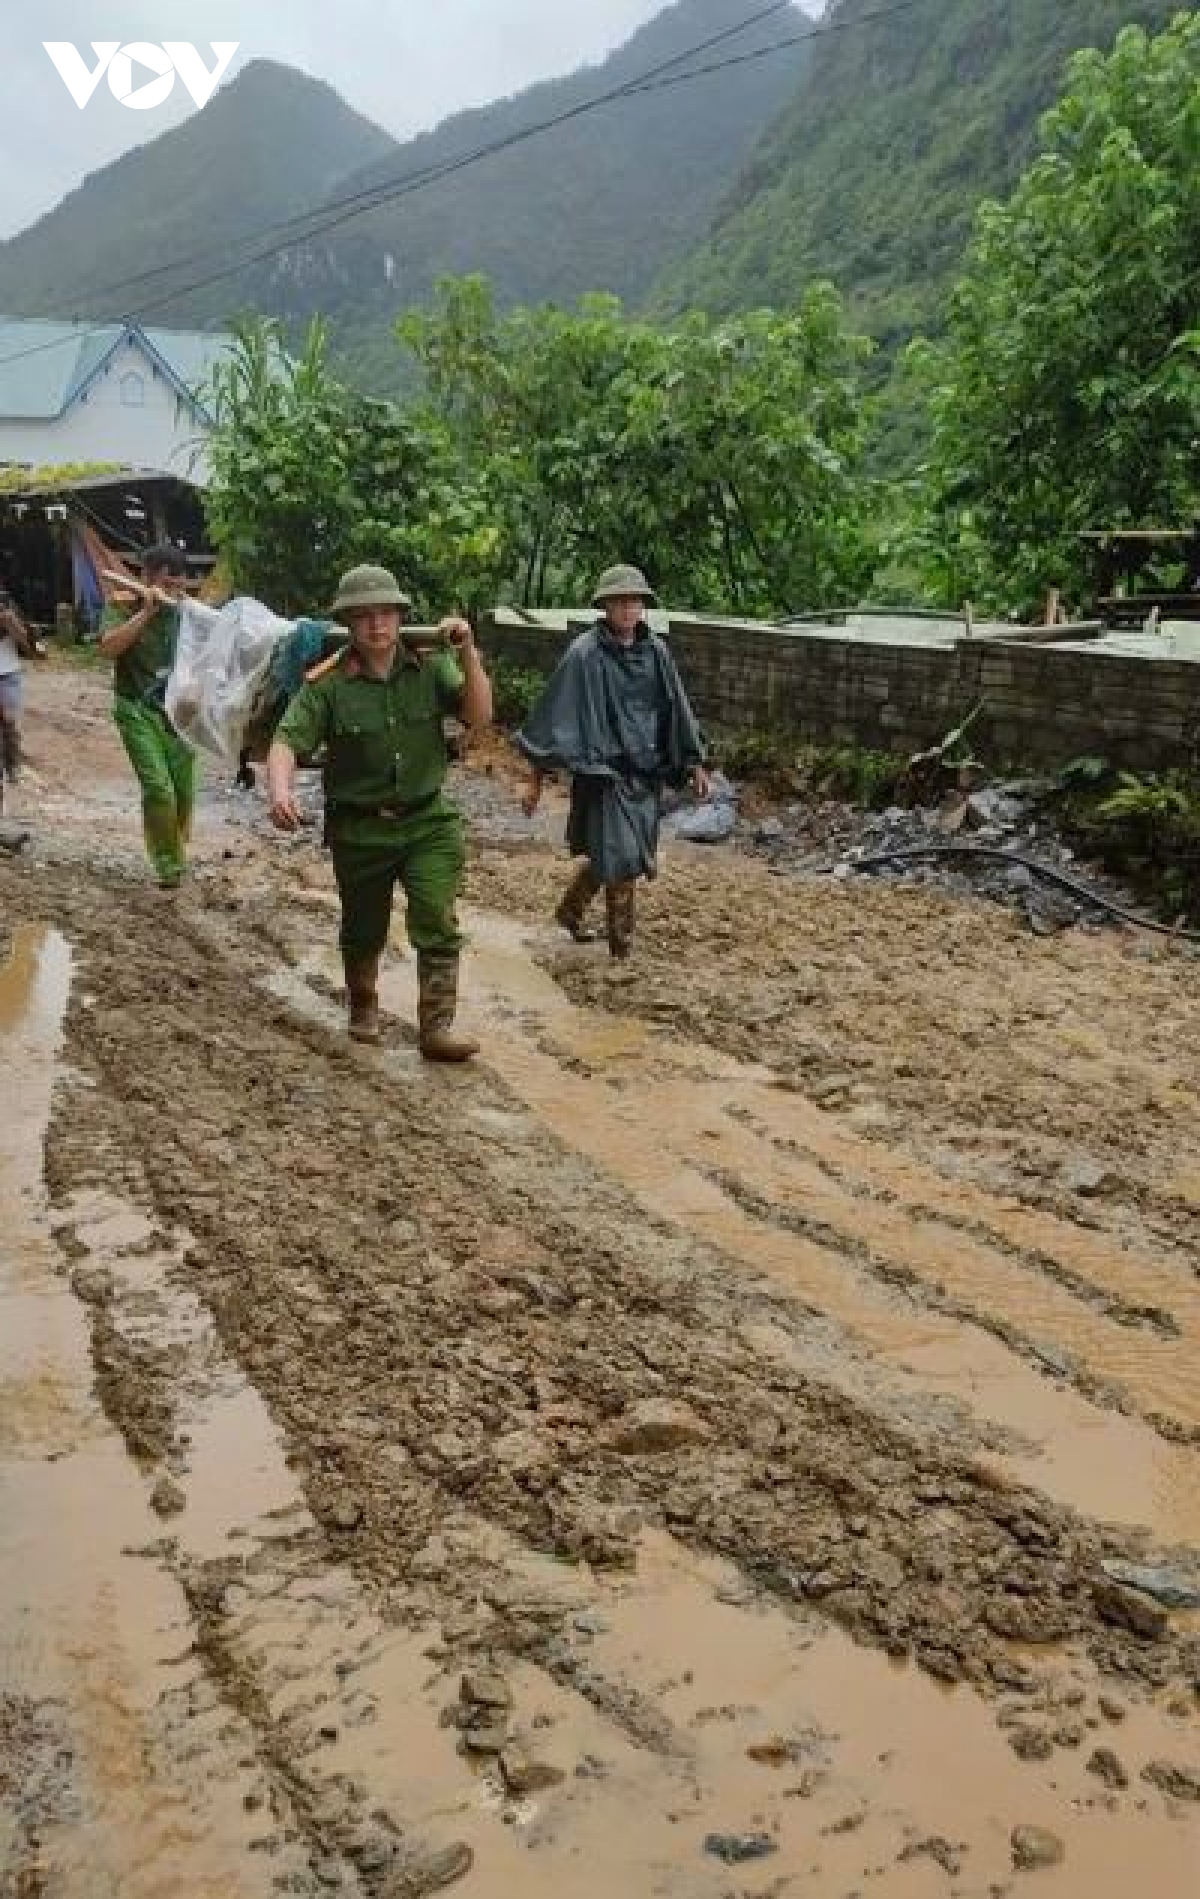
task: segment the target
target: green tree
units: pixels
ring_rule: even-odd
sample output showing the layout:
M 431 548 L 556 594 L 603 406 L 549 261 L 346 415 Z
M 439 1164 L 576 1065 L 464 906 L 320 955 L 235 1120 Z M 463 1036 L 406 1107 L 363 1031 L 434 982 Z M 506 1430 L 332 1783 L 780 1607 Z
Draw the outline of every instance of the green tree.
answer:
M 1087 583 L 1080 529 L 1190 520 L 1197 507 L 1200 404 L 1200 17 L 1183 13 L 1157 37 L 1133 26 L 1121 32 L 1110 56 L 1085 51 L 1072 60 L 1066 94 L 1042 122 L 1042 151 L 1007 204 L 982 209 L 965 271 L 951 298 L 947 341 L 933 356 L 932 528 L 965 591 L 999 606 L 1029 606 L 1053 583 L 1078 600 Z
M 865 486 L 859 471 L 863 423 L 856 379 L 864 345 L 847 333 L 836 293 L 818 285 L 791 314 L 756 313 L 717 324 L 697 315 L 668 330 L 629 318 L 615 298 L 592 296 L 572 312 L 549 307 L 498 316 L 485 281 L 443 281 L 434 311 L 405 317 L 399 332 L 421 364 L 430 407 L 487 486 L 511 590 L 527 604 L 579 595 L 592 575 L 618 555 L 640 561 L 673 599 L 757 613 L 782 613 L 858 592 L 869 571 Z
M 366 558 L 393 565 L 422 612 L 478 603 L 494 593 L 499 539 L 491 526 L 484 490 L 466 474 L 450 433 L 429 415 L 418 416 L 361 396 L 341 384 L 329 369 L 324 328 L 314 323 L 298 356 L 288 354 L 279 324 L 254 320 L 239 326 L 236 349 L 215 370 L 212 396 L 217 425 L 210 443 L 211 481 L 205 498 L 210 529 L 237 589 L 255 594 L 284 614 L 317 611 L 330 599 L 340 571 Z

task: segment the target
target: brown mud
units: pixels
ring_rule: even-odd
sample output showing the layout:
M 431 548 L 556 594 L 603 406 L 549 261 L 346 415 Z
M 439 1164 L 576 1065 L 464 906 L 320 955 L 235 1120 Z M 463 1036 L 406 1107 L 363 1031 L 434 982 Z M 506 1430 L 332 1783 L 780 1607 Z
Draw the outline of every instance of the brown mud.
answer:
M 410 1030 L 413 964 L 398 950 L 385 979 L 386 1046 L 363 1052 L 343 1041 L 327 871 L 312 843 L 280 850 L 214 795 L 201 830 L 199 877 L 175 900 L 147 888 L 123 833 L 96 840 L 59 805 L 29 858 L 0 860 L 0 1037 L 22 1109 L 0 1132 L 6 1243 L 0 1298 L 0 1878 L 4 1899 L 164 1893 L 544 1894 L 989 1896 L 1023 1887 L 1030 1853 L 1064 1854 L 1035 1877 L 1048 1896 L 1187 1895 L 1200 1875 L 1200 1617 L 1115 1588 L 1101 1566 L 1115 1557 L 1187 1567 L 1200 1543 L 1195 964 L 1172 946 L 1022 937 L 1005 917 L 921 893 L 788 885 L 737 862 L 675 858 L 644 906 L 642 949 L 627 972 L 536 924 L 563 870 L 543 842 L 495 841 L 496 783 L 463 786 L 477 817 L 467 1014 L 486 1042 L 482 1064 L 454 1074 L 423 1067 Z M 35 735 L 48 761 L 74 741 L 52 694 Z M 108 761 L 96 809 L 121 794 L 120 761 Z

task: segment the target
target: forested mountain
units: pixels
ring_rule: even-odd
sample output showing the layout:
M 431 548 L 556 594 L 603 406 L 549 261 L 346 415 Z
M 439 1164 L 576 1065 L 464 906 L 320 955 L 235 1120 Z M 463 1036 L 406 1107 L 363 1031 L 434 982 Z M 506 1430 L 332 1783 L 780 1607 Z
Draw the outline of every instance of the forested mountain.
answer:
M 301 322 L 318 309 L 332 317 L 335 339 L 377 386 L 386 385 L 401 358 L 388 332 L 403 307 L 426 300 L 439 275 L 480 271 L 492 279 L 501 302 L 568 301 L 597 288 L 638 302 L 665 267 L 695 246 L 749 153 L 795 88 L 807 49 L 801 46 L 623 98 L 593 113 L 571 117 L 585 101 L 636 80 L 762 9 L 745 0 L 676 0 L 602 64 L 449 120 L 433 132 L 401 146 L 355 116 L 324 86 L 262 61 L 249 67 L 192 120 L 91 178 L 34 228 L 0 247 L 0 308 L 12 313 L 103 315 L 138 307 L 138 292 L 96 297 L 100 288 L 188 251 L 227 243 L 225 263 L 239 234 L 308 205 L 455 165 L 476 148 L 515 138 L 539 121 L 564 116 L 560 126 L 467 167 L 207 288 L 191 287 L 204 270 L 190 267 L 141 291 L 156 298 L 158 322 L 212 325 L 247 307 Z M 789 38 L 805 23 L 787 9 L 693 63 L 703 65 Z
M 887 346 L 936 321 L 943 290 L 963 252 L 979 200 L 1007 194 L 1032 153 L 1040 115 L 1060 92 L 1069 55 L 1085 45 L 1108 49 L 1123 24 L 1162 25 L 1180 10 L 1176 0 L 913 0 L 889 7 L 888 0 L 837 0 L 827 19 L 842 29 L 817 35 L 793 98 L 758 147 L 723 205 L 707 242 L 663 279 L 658 302 L 671 309 L 696 303 L 717 311 L 766 304 L 787 306 L 813 278 L 829 277 L 847 292 L 855 317 Z
M 180 125 L 87 177 L 57 207 L 0 247 L 0 309 L 7 315 L 118 317 L 161 292 L 161 281 L 129 281 L 176 258 L 204 253 L 181 274 L 188 280 L 219 268 L 244 234 L 291 217 L 328 197 L 349 174 L 397 149 L 389 135 L 347 107 L 331 87 L 282 65 L 259 59 L 214 94 L 209 106 Z M 239 299 L 240 286 L 224 284 L 154 311 L 155 321 L 203 326 L 221 322 Z

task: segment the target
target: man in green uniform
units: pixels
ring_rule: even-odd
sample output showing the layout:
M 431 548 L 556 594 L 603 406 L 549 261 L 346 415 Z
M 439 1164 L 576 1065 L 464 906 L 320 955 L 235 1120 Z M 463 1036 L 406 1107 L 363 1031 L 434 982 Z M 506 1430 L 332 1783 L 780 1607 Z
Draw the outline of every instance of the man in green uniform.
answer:
M 452 713 L 470 727 L 484 727 L 492 717 L 492 690 L 466 621 L 446 618 L 437 630 L 449 644 L 423 658 L 401 638 L 401 621 L 411 606 L 391 572 L 368 564 L 351 570 L 342 579 L 333 612 L 350 630 L 350 645 L 333 669 L 302 687 L 281 720 L 267 761 L 272 821 L 286 831 L 302 822 L 293 796 L 296 760 L 323 750 L 326 830 L 342 907 L 341 944 L 349 1003 L 349 1035 L 362 1042 L 379 1041 L 377 975 L 388 936 L 395 885 L 403 886 L 407 902 L 407 931 L 418 957 L 420 1050 L 427 1060 L 462 1063 L 478 1052 L 477 1043 L 454 1032 L 462 941 L 456 914 L 465 858 L 463 818 L 442 794 L 448 759 L 443 720 Z
M 141 788 L 145 848 L 160 887 L 176 889 L 184 876 L 195 800 L 196 764 L 195 755 L 169 724 L 164 707 L 166 683 L 174 660 L 179 621 L 177 600 L 186 568 L 183 556 L 174 545 L 165 541 L 147 549 L 142 567 L 149 594 L 132 616 L 107 612 L 98 651 L 115 662 L 113 716 Z

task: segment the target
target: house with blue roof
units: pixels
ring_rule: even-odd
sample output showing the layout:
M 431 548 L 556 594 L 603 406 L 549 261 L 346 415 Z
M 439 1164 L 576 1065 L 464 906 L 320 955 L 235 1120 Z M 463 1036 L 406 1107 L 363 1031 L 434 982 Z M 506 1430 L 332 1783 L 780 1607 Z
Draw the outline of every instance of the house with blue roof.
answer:
M 109 323 L 0 317 L 0 464 L 36 466 L 105 462 L 170 475 L 203 487 L 207 474 L 206 442 L 213 420 L 204 394 L 215 362 L 234 345 L 229 333 L 147 328 L 129 319 Z

